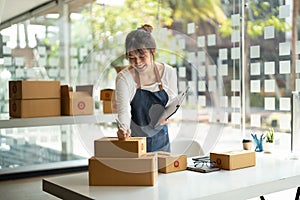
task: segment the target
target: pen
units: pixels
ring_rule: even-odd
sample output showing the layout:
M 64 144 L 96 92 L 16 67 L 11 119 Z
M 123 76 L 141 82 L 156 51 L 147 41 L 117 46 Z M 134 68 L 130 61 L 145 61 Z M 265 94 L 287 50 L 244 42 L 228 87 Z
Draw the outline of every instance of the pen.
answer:
M 118 129 L 123 128 L 121 129 L 126 130 L 128 129 L 124 127 L 122 123 L 121 125 L 121 123 L 117 118 L 115 119 L 117 124 Z
M 116 117 L 115 121 L 116 119 L 117 126 L 119 130 L 120 128 L 124 130 L 125 131 L 127 131 L 127 128 L 123 126 L 125 125 L 121 124 L 121 123 Z M 131 137 L 130 134 L 126 134 L 127 136 L 127 137 Z M 126 136 L 124 137 L 126 138 Z

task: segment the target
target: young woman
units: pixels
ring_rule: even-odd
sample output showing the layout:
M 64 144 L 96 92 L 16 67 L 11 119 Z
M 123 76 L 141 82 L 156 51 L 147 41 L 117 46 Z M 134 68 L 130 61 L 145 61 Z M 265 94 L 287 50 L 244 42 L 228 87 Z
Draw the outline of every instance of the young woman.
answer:
M 138 137 L 147 137 L 147 152 L 160 151 L 170 151 L 170 147 L 167 123 L 167 120 L 162 120 L 157 123 L 158 118 L 161 114 L 170 99 L 175 97 L 178 93 L 177 84 L 177 78 L 176 69 L 164 63 L 155 62 L 154 57 L 156 53 L 156 42 L 151 34 L 152 30 L 152 26 L 146 24 L 128 34 L 125 41 L 126 57 L 129 60 L 130 66 L 119 73 L 116 79 L 116 97 L 118 114 L 118 118 L 121 123 L 121 125 L 117 132 L 118 138 L 121 140 L 129 136 Z

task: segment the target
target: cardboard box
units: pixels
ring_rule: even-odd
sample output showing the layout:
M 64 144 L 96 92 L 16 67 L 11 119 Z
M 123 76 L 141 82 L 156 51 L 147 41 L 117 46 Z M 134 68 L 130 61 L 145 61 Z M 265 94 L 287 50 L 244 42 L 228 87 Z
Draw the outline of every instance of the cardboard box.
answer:
M 128 138 L 125 140 L 120 140 L 119 141 L 117 137 L 104 137 L 94 141 L 94 153 L 95 157 L 108 158 L 110 157 L 115 158 L 137 158 L 146 153 L 146 148 L 147 150 L 146 143 L 146 137 L 132 137 Z
M 116 101 L 103 101 L 103 112 L 104 114 L 117 113 L 117 106 Z
M 232 151 L 220 153 L 210 153 L 210 160 L 215 162 L 216 163 L 216 167 L 218 167 L 222 169 L 231 170 L 243 168 L 253 166 L 257 165 L 256 164 L 256 156 L 255 152 L 251 151 L 243 150 L 238 150 L 236 151 Z
M 89 115 L 93 114 L 94 110 L 94 103 L 93 98 L 91 93 L 89 93 L 93 90 L 88 89 L 93 86 L 87 87 L 81 87 L 82 91 L 79 90 L 79 86 L 76 90 L 76 92 L 73 92 L 71 88 L 66 85 L 62 85 L 64 86 L 61 86 L 61 114 L 64 115 L 71 115 L 69 116 L 76 115 Z
M 46 81 L 40 80 L 42 81 L 9 81 L 9 98 L 12 99 L 59 99 L 60 97 L 60 81 Z
M 107 114 L 112 113 L 117 113 L 117 107 L 115 95 L 115 90 L 113 89 L 104 89 L 100 91 L 100 100 L 104 101 L 103 102 L 103 113 Z
M 100 92 L 100 100 L 109 101 L 114 100 L 115 102 L 115 90 L 113 89 L 102 89 Z
M 60 108 L 60 99 L 32 99 L 18 100 L 10 99 L 9 102 L 9 111 L 10 117 L 19 118 L 41 117 L 56 116 L 60 116 L 61 113 Z
M 157 169 L 157 156 L 145 156 L 141 158 L 97 158 L 93 157 L 89 159 L 89 185 L 92 186 L 152 186 L 156 183 L 158 174 Z
M 168 152 L 163 152 L 159 151 L 158 153 L 157 151 L 158 163 L 158 171 L 164 173 L 168 173 L 186 170 L 187 166 L 187 156 L 185 155 L 172 154 Z

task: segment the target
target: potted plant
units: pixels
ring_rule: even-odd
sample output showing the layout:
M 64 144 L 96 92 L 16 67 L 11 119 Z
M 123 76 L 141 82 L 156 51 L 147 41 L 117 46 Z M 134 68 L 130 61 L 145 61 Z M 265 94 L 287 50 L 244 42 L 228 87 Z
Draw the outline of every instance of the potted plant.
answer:
M 265 139 L 265 145 L 264 152 L 267 153 L 272 153 L 272 152 L 274 148 L 274 129 L 272 128 L 268 128 L 270 129 L 266 131 L 264 139 L 265 137 L 266 141 Z

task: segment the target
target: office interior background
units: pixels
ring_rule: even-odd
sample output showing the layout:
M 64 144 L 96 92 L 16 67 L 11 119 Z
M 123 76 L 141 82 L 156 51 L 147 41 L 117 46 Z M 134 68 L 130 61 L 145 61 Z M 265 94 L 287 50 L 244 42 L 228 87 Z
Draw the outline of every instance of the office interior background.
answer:
M 170 64 L 177 70 L 179 92 L 190 86 L 189 93 L 181 109 L 169 122 L 171 140 L 182 137 L 199 141 L 205 154 L 217 148 L 223 150 L 237 147 L 244 138 L 251 138 L 251 133 L 263 132 L 274 127 L 276 148 L 291 151 L 292 115 L 292 91 L 300 91 L 300 64 L 299 17 L 300 5 L 299 0 L 281 0 L 267 1 L 245 0 L 208 0 L 204 1 L 160 0 L 121 0 L 117 1 L 93 0 L 71 0 L 9 1 L 1 0 L 0 7 L 0 113 L 1 117 L 0 142 L 0 174 L 4 175 L 39 170 L 55 168 L 62 166 L 71 168 L 92 155 L 93 147 L 93 139 L 105 136 L 116 136 L 116 126 L 114 122 L 114 114 L 103 114 L 101 102 L 99 97 L 101 89 L 114 88 L 117 67 L 129 65 L 124 56 L 124 41 L 127 33 L 145 23 L 150 24 L 154 27 L 153 33 L 158 45 L 156 60 Z M 59 80 L 62 84 L 75 85 L 93 85 L 94 113 L 96 120 L 84 123 L 74 117 L 72 123 L 66 123 L 59 117 L 55 118 L 52 126 L 44 125 L 39 117 L 23 124 L 21 119 L 16 122 L 16 126 L 9 126 L 9 113 L 8 80 L 30 80 L 32 79 L 45 80 Z M 25 9 L 31 2 L 36 4 L 29 9 Z M 25 8 L 22 12 L 13 7 Z

